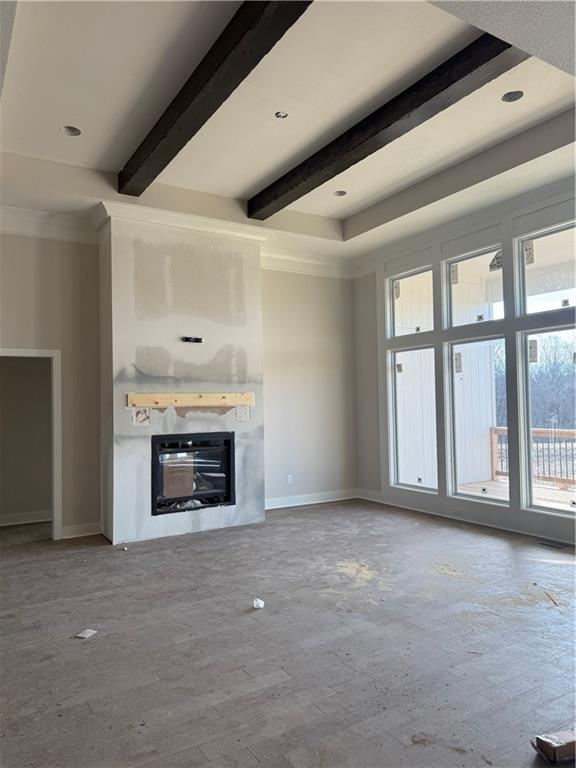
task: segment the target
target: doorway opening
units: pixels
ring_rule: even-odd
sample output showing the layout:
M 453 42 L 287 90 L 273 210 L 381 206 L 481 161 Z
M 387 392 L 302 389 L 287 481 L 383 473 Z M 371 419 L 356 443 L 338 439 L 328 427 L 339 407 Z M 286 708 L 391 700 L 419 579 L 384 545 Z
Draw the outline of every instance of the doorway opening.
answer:
M 0 349 L 0 542 L 5 545 L 48 539 L 62 538 L 61 421 L 61 363 L 59 350 L 8 349 Z

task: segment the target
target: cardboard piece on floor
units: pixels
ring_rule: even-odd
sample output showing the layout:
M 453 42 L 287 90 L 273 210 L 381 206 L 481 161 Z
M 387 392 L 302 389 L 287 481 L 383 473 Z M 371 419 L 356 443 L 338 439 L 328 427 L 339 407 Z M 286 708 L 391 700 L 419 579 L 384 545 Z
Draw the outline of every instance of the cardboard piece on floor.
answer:
M 74 635 L 76 638 L 85 639 L 87 639 L 91 637 L 96 634 L 97 634 L 97 630 L 90 629 L 86 629 Z
M 535 750 L 550 764 L 557 764 L 574 761 L 576 754 L 576 733 L 573 731 L 562 731 L 549 734 L 543 734 L 535 737 L 531 742 Z

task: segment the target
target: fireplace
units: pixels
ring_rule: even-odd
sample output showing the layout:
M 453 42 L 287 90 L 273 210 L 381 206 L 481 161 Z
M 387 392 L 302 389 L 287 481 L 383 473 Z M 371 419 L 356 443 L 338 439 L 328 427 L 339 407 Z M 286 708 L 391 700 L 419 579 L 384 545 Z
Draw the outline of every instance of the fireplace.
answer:
M 211 507 L 235 504 L 234 435 L 233 431 L 205 433 L 165 435 L 152 436 L 152 516 L 187 511 L 203 507 Z

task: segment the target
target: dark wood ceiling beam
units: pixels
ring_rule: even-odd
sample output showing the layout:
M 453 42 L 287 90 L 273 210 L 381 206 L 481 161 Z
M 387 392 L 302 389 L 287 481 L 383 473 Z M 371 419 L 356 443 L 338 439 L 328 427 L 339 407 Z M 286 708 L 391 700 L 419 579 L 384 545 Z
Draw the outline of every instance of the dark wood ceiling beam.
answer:
M 247 0 L 240 7 L 201 62 L 118 175 L 118 192 L 137 197 L 149 186 L 242 82 L 307 9 L 312 0 L 304 1 L 281 0 L 274 2 Z
M 415 128 L 529 58 L 528 54 L 489 34 L 482 34 L 479 38 L 395 97 L 248 200 L 247 211 L 249 218 L 264 220 Z

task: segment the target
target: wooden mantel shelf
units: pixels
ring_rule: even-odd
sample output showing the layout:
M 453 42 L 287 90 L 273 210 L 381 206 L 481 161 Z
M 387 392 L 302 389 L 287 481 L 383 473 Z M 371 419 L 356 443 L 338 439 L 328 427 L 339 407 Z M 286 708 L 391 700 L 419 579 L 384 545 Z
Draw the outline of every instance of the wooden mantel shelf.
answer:
M 255 406 L 255 396 L 253 392 L 235 393 L 127 393 L 127 407 L 145 407 L 156 408 L 179 407 L 233 407 L 241 405 L 250 406 Z

